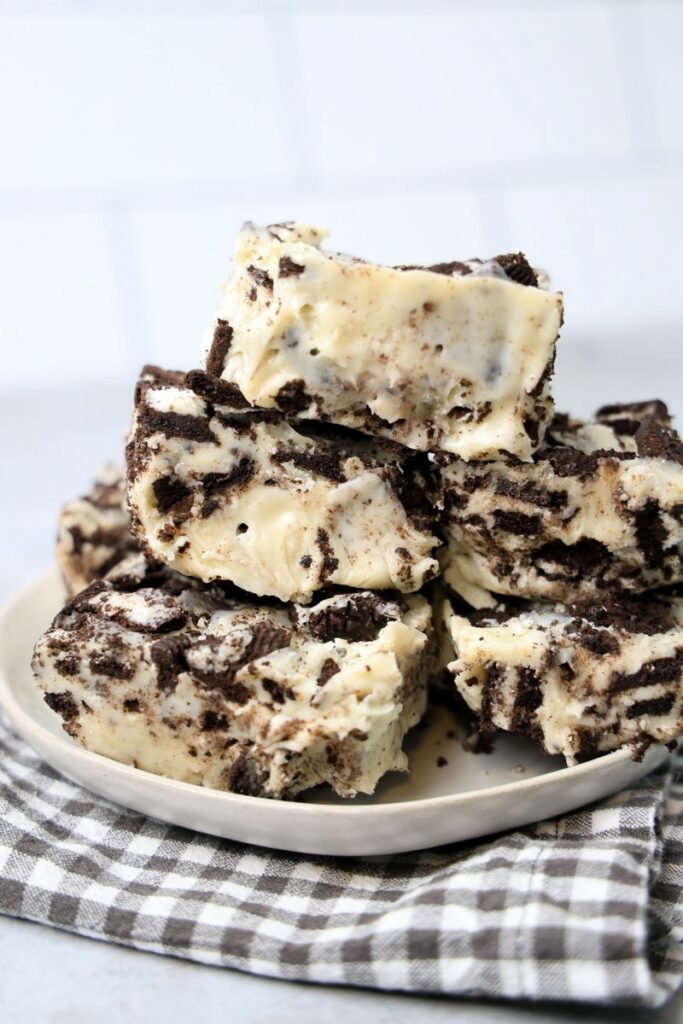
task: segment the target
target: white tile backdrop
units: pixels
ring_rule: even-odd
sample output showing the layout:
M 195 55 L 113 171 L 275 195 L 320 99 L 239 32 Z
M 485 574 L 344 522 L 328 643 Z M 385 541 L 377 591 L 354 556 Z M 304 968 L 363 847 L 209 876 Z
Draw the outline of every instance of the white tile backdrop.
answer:
M 107 0 L 0 0 L 0 341 L 3 351 L 0 391 L 132 378 L 144 359 L 188 367 L 196 361 L 202 331 L 211 318 L 235 231 L 244 219 L 314 218 L 332 227 L 335 246 L 387 261 L 433 261 L 522 248 L 566 291 L 567 320 L 561 343 L 585 360 L 597 345 L 632 363 L 641 359 L 645 341 L 649 363 L 664 366 L 683 324 L 683 1 L 591 0 L 320 0 Z M 675 405 L 677 363 L 659 374 Z

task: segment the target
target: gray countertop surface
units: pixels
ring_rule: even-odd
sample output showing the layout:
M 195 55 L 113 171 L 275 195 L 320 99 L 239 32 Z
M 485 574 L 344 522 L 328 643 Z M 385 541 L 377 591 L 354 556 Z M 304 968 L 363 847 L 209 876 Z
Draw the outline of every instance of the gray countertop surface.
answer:
M 674 1000 L 661 1012 L 594 1009 L 527 1004 L 521 1005 L 444 999 L 276 981 L 131 950 L 77 937 L 21 921 L 0 918 L 0 1019 L 12 1024 L 130 1024 L 144 1021 L 150 1024 L 186 1024 L 189 1020 L 209 1024 L 224 1024 L 228 1021 L 244 1024 L 332 1024 L 349 1019 L 361 1024 L 443 1024 L 457 1020 L 459 1024 L 567 1024 L 579 1020 L 594 1024 L 657 1022 L 672 1024 L 681 1020 L 683 1012 L 680 1000 Z
M 459 1001 L 281 982 L 124 949 L 12 919 L 0 918 L 0 1019 L 11 1024 L 29 1022 L 52 1024 L 111 1024 L 141 1020 L 166 1024 L 196 1019 L 205 1024 L 233 1019 L 242 1023 L 315 1021 L 324 1024 L 348 1015 L 365 1024 L 471 1022 L 596 1021 L 683 1021 L 683 1001 L 679 995 L 662 1011 L 613 1010 Z M 6 488 L 3 512 L 4 551 L 0 595 L 2 599 L 52 564 L 56 512 L 60 502 L 84 489 L 97 464 L 105 458 L 120 459 L 133 382 L 2 396 L 0 431 Z M 674 356 L 677 332 L 666 332 L 649 341 L 647 364 L 637 367 L 620 361 L 617 341 L 578 341 L 562 350 L 558 368 L 557 405 L 583 415 L 604 402 L 662 396 L 679 415 L 683 412 Z

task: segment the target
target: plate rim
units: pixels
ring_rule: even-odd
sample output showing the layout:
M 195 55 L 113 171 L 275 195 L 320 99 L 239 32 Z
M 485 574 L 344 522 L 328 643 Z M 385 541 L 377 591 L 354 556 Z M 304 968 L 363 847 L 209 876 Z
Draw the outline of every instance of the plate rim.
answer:
M 29 735 L 39 733 L 43 742 L 53 748 L 66 748 L 82 763 L 94 763 L 132 781 L 138 780 L 150 786 L 172 791 L 178 789 L 188 795 L 200 791 L 204 800 L 229 803 L 236 801 L 243 807 L 268 808 L 270 814 L 287 814 L 286 808 L 295 807 L 298 813 L 309 816 L 319 816 L 323 812 L 337 818 L 390 817 L 403 809 L 431 811 L 475 803 L 485 798 L 501 798 L 506 795 L 523 794 L 531 790 L 558 784 L 559 779 L 568 784 L 603 767 L 610 768 L 632 759 L 630 749 L 625 746 L 578 765 L 564 766 L 536 776 L 460 793 L 443 794 L 436 796 L 374 804 L 319 804 L 246 795 L 200 786 L 137 768 L 81 747 L 66 735 L 62 736 L 52 732 L 21 707 L 14 694 L 5 660 L 4 648 L 0 647 L 0 704 L 23 739 L 33 747 Z M 59 571 L 53 568 L 24 585 L 0 605 L 0 635 L 16 608 L 35 591 L 54 583 Z M 645 755 L 654 759 L 651 770 L 664 760 L 665 746 L 654 743 Z

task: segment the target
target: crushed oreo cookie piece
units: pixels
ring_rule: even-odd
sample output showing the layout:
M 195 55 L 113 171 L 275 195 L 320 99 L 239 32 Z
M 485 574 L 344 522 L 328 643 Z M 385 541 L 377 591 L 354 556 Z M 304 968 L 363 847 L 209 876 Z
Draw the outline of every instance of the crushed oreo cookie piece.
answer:
M 340 483 L 345 481 L 346 477 L 342 469 L 343 455 L 341 451 L 332 449 L 321 444 L 311 449 L 302 447 L 296 448 L 280 445 L 277 451 L 271 455 L 271 461 L 280 465 L 287 463 L 318 476 Z
M 654 418 L 649 418 L 642 421 L 638 427 L 634 436 L 638 454 L 642 458 L 652 458 L 669 460 L 683 465 L 683 443 L 677 433 Z
M 255 476 L 257 469 L 255 461 L 250 456 L 242 456 L 236 464 L 228 471 L 224 473 L 211 472 L 206 474 L 199 479 L 199 483 L 202 489 L 204 497 L 202 508 L 200 514 L 201 518 L 206 518 L 221 507 L 222 500 L 228 495 L 244 489 Z
M 172 474 L 153 480 L 152 489 L 157 507 L 160 513 L 165 515 L 182 503 L 185 505 L 183 512 L 190 513 L 192 502 L 192 492 L 180 478 Z
M 608 564 L 611 556 L 609 550 L 602 542 L 589 538 L 584 538 L 573 544 L 566 544 L 560 540 L 551 541 L 538 548 L 532 557 L 535 565 L 547 578 L 553 578 L 553 571 L 548 568 L 548 563 L 557 568 L 556 572 L 565 577 L 577 580 L 596 574 L 599 568 Z
M 340 668 L 339 664 L 332 658 L 327 658 L 323 663 L 318 676 L 317 682 L 320 687 L 324 686 L 329 680 L 331 678 L 339 672 Z
M 589 453 L 567 446 L 549 446 L 539 450 L 534 457 L 537 462 L 546 461 L 551 465 L 556 477 L 575 477 L 584 480 L 594 475 L 600 462 L 609 459 L 624 461 L 634 458 L 634 453 L 611 450 L 597 450 Z
M 529 536 L 535 536 L 539 533 L 541 526 L 540 518 L 536 515 L 529 515 L 515 510 L 499 509 L 493 510 L 493 517 L 495 529 L 518 535 Z
M 362 642 L 374 640 L 380 631 L 389 621 L 400 619 L 401 611 L 398 604 L 390 602 L 371 592 L 360 592 L 342 596 L 311 610 L 306 617 L 306 625 L 313 637 L 323 643 L 339 639 L 355 642 Z
M 237 410 L 249 409 L 250 405 L 237 386 L 216 376 L 211 376 L 202 370 L 192 370 L 185 375 L 183 383 L 195 393 L 213 405 L 225 406 Z
M 528 262 L 527 258 L 522 252 L 514 253 L 499 255 L 494 258 L 496 263 L 501 266 L 508 278 L 516 283 L 527 286 L 538 287 L 538 279 L 535 272 Z
M 241 753 L 230 768 L 228 775 L 227 788 L 234 793 L 249 796 L 258 796 L 262 794 L 265 773 L 262 768 L 255 760 L 244 753 Z
M 79 712 L 78 706 L 71 693 L 67 691 L 61 692 L 49 692 L 44 694 L 44 700 L 51 709 L 61 716 L 66 723 L 70 722 L 78 716 Z
M 183 638 L 177 637 L 166 637 L 155 642 L 150 648 L 150 658 L 156 668 L 157 676 L 157 684 L 160 691 L 167 693 L 173 691 L 177 685 L 178 677 L 181 673 L 187 670 L 187 664 L 185 656 L 185 650 L 188 642 Z
M 158 432 L 169 438 L 179 438 L 201 443 L 204 442 L 215 443 L 216 439 L 207 418 L 174 412 L 161 412 L 143 404 L 139 412 L 140 421 L 147 435 L 151 435 Z
M 247 273 L 251 276 L 258 286 L 263 288 L 269 291 L 273 291 L 273 280 L 269 273 L 264 269 L 249 265 L 247 268 Z
M 653 419 L 667 427 L 671 427 L 671 416 L 665 403 L 657 399 L 647 401 L 604 405 L 598 409 L 596 415 L 596 421 L 610 425 L 616 433 L 633 436 L 636 432 L 640 424 L 649 419 Z
M 306 268 L 302 265 L 298 264 L 287 255 L 279 260 L 279 277 L 284 278 L 301 275 Z
M 316 544 L 320 551 L 322 557 L 320 566 L 319 577 L 321 584 L 327 583 L 339 566 L 339 561 L 334 555 L 334 549 L 330 541 L 328 532 L 319 526 L 316 533 Z
M 295 379 L 285 384 L 280 388 L 275 397 L 275 401 L 278 407 L 286 414 L 294 415 L 302 412 L 310 406 L 312 399 L 306 392 L 305 383 L 302 379 Z
M 208 374 L 219 378 L 224 369 L 226 358 L 232 343 L 233 333 L 233 329 L 227 321 L 223 319 L 218 319 L 214 332 L 212 343 L 207 359 L 206 366 Z

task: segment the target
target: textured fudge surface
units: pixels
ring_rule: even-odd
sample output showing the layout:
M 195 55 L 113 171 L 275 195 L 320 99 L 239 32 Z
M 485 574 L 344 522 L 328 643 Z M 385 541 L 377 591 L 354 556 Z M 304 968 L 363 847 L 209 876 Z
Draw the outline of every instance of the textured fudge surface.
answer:
M 327 781 L 342 796 L 371 791 L 386 771 L 407 768 L 401 745 L 405 732 L 419 721 L 425 705 L 425 681 L 431 662 L 431 609 L 421 596 L 393 600 L 368 592 L 343 593 L 306 608 L 263 603 L 218 585 L 206 586 L 135 555 L 122 562 L 106 579 L 91 585 L 67 605 L 37 644 L 32 665 L 47 704 L 63 718 L 65 729 L 87 749 L 149 771 L 185 781 L 245 794 L 282 798 Z
M 452 613 L 448 616 L 457 658 L 451 664 L 458 692 L 477 715 L 482 731 L 500 729 L 528 735 L 551 754 L 563 754 L 569 762 L 630 743 L 639 754 L 651 742 L 673 742 L 683 731 L 683 598 L 658 594 L 645 597 L 586 601 L 571 605 L 513 604 L 463 615 Z
M 98 472 L 90 492 L 65 504 L 58 515 L 57 560 L 69 595 L 73 596 L 94 581 L 100 579 L 121 560 L 137 548 L 137 544 L 130 532 L 130 524 L 126 501 L 125 482 L 119 468 L 105 463 Z
M 406 450 L 388 451 L 354 436 L 308 436 L 285 421 L 281 412 L 251 410 L 235 387 L 196 371 L 185 376 L 149 368 L 138 388 L 134 427 L 128 449 L 129 496 L 134 529 L 149 553 L 183 573 L 207 581 L 224 578 L 255 594 L 275 596 L 283 600 L 309 600 L 316 590 L 332 584 L 363 588 L 415 591 L 439 570 L 432 553 L 437 541 L 419 510 L 409 511 L 419 498 L 420 478 L 410 467 L 416 457 Z
M 474 465 L 440 458 L 441 495 L 446 543 L 441 562 L 450 585 L 474 606 L 481 607 L 495 603 L 489 592 L 564 601 L 611 591 L 640 592 L 683 579 L 683 444 L 672 429 L 666 408 L 660 401 L 601 408 L 593 422 L 584 423 L 557 415 L 533 463 L 501 462 Z
M 547 284 L 520 254 L 424 267 L 385 267 L 320 249 L 326 231 L 296 223 L 257 228 L 248 223 L 240 234 L 206 362 L 208 372 L 237 384 L 251 404 L 278 408 L 304 418 L 325 419 L 390 438 L 415 449 L 449 451 L 467 459 L 494 458 L 504 452 L 527 460 L 539 444 L 552 411 L 549 382 L 553 367 L 555 344 L 562 318 L 562 297 L 541 286 Z

